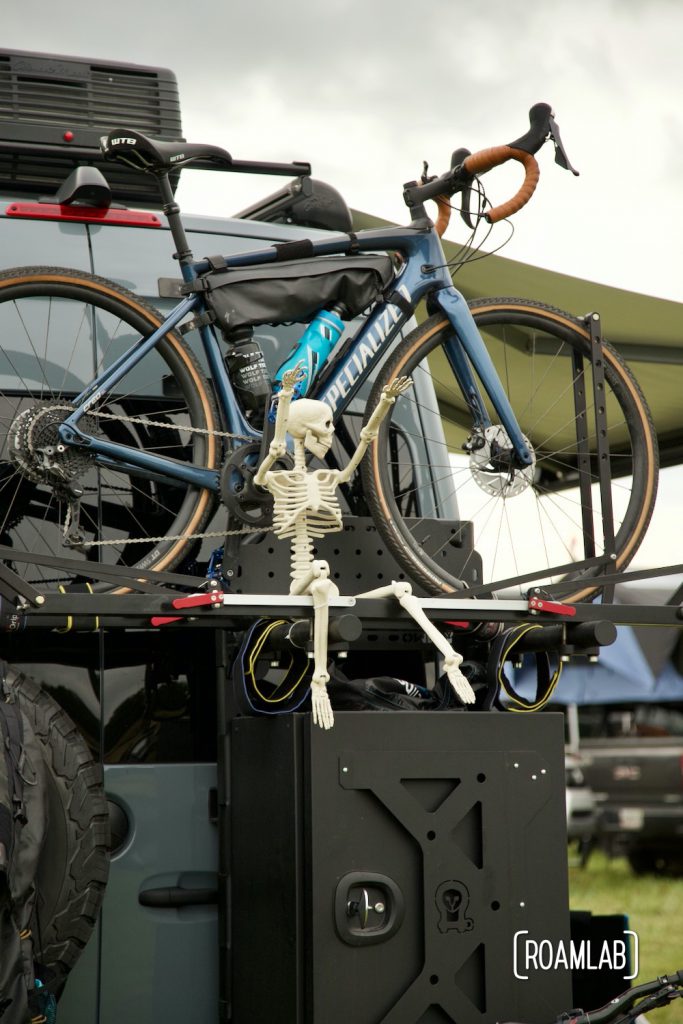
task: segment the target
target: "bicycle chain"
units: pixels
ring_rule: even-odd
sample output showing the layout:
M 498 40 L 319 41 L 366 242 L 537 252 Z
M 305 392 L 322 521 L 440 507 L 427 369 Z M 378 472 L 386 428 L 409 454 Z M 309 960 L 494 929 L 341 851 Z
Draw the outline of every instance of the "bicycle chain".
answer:
M 134 544 L 139 543 L 153 544 L 167 541 L 172 542 L 180 540 L 211 539 L 265 532 L 263 527 L 247 527 L 241 529 L 203 532 L 194 534 L 166 535 L 155 537 L 127 538 L 125 541 L 115 540 L 83 541 L 77 546 L 85 548 Z M 113 420 L 148 426 L 216 436 L 249 442 L 254 439 L 247 436 L 223 431 L 164 423 L 142 417 L 135 417 L 90 410 L 88 415 Z M 71 506 L 69 506 L 63 529 L 63 536 L 65 540 L 71 520 Z M 54 406 L 55 409 L 72 412 L 73 406 Z
M 97 410 L 89 410 L 87 415 L 101 418 L 138 424 L 166 429 L 224 437 L 249 442 L 255 439 L 249 436 L 228 432 L 160 422 L 143 417 L 137 417 L 113 414 Z M 67 405 L 61 406 L 56 404 L 51 407 L 58 411 L 74 412 L 73 406 Z
M 268 532 L 262 525 L 261 527 L 247 527 L 237 530 L 210 531 L 192 534 L 170 535 L 164 535 L 157 537 L 129 538 L 122 540 L 107 540 L 79 542 L 78 547 L 124 546 L 137 543 L 155 544 L 167 541 L 188 540 L 211 538 L 218 538 Z
M 144 417 L 130 417 L 122 415 L 118 415 L 95 410 L 89 412 L 89 415 L 119 421 L 127 422 L 166 429 L 229 438 L 249 442 L 253 440 L 253 437 L 222 431 L 165 423 L 148 419 Z

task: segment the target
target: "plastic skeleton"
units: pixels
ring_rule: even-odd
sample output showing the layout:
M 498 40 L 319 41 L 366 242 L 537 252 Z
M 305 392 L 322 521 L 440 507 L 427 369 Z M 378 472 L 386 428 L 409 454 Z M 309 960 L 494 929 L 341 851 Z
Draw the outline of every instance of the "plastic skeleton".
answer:
M 331 411 L 324 402 L 306 399 L 292 400 L 295 386 L 302 377 L 300 367 L 284 373 L 278 403 L 274 434 L 268 453 L 255 474 L 255 483 L 267 489 L 274 498 L 274 533 L 281 539 L 291 539 L 291 594 L 312 596 L 314 612 L 313 642 L 314 668 L 311 689 L 313 721 L 325 729 L 333 727 L 333 713 L 326 687 L 329 677 L 327 670 L 327 648 L 330 599 L 338 595 L 339 590 L 331 579 L 328 562 L 314 559 L 313 550 L 314 539 L 343 529 L 342 514 L 336 489 L 352 477 L 391 406 L 413 384 L 409 377 L 397 378 L 384 388 L 379 402 L 360 434 L 359 444 L 345 469 L 307 470 L 305 448 L 323 459 L 332 444 L 334 430 Z M 408 582 L 395 583 L 357 596 L 361 598 L 394 596 L 418 624 L 444 657 L 444 668 L 457 695 L 463 703 L 473 703 L 475 698 L 469 683 L 459 669 L 462 659 L 427 617 Z M 286 454 L 286 433 L 294 439 L 294 469 L 288 470 L 271 468 Z

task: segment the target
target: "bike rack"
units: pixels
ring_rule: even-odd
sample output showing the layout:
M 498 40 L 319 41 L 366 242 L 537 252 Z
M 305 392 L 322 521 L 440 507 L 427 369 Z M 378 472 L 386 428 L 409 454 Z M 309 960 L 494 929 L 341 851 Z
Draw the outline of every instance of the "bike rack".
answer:
M 643 607 L 612 605 L 616 583 L 683 573 L 683 565 L 632 573 L 610 574 L 616 556 L 615 551 L 601 325 L 598 313 L 588 313 L 583 320 L 589 333 L 593 407 L 595 415 L 597 475 L 600 497 L 604 553 L 595 555 L 594 514 L 588 439 L 584 356 L 574 352 L 574 403 L 579 432 L 578 484 L 583 508 L 584 560 L 473 587 L 449 598 L 425 598 L 425 612 L 436 622 L 457 615 L 473 626 L 482 623 L 521 623 L 535 617 L 545 620 L 582 622 L 643 623 L 666 626 L 683 625 L 683 611 L 676 604 Z M 135 570 L 122 566 L 88 563 L 88 573 L 97 580 L 132 592 L 121 594 L 98 594 L 90 585 L 75 583 L 56 593 L 42 593 L 2 562 L 24 562 L 80 577 L 84 563 L 64 557 L 24 553 L 0 545 L 0 631 L 14 631 L 28 627 L 59 628 L 82 621 L 114 628 L 153 628 L 170 625 L 241 628 L 248 619 L 286 611 L 292 617 L 311 617 L 310 598 L 295 598 L 282 594 L 247 595 L 222 589 L 219 580 L 167 572 Z M 377 629 L 409 619 L 391 600 L 339 598 L 340 606 L 353 609 L 366 628 Z M 561 594 L 576 589 L 576 581 L 554 582 L 545 591 L 543 579 L 595 568 L 602 593 L 602 603 L 562 604 Z M 496 592 L 527 583 L 531 585 L 526 600 L 494 600 Z M 359 519 L 353 544 L 361 548 L 370 547 L 362 531 L 375 529 L 370 520 Z M 376 552 L 389 562 L 390 573 L 396 569 L 387 552 Z M 280 545 L 268 550 L 271 558 L 279 553 Z M 179 590 L 195 594 L 179 598 Z
M 4 557 L 77 575 L 83 572 L 83 562 L 56 557 L 25 554 L 0 546 L 0 633 L 34 628 L 49 629 L 64 628 L 70 618 L 74 629 L 105 628 L 158 628 L 169 626 L 188 628 L 243 628 L 247 620 L 272 615 L 307 618 L 312 615 L 312 598 L 285 594 L 243 594 L 224 589 L 218 580 L 167 572 L 145 571 L 116 566 L 87 565 L 90 576 L 129 590 L 128 594 L 99 593 L 89 585 L 77 583 L 61 592 L 42 593 L 1 562 Z M 457 620 L 474 626 L 483 623 L 517 624 L 525 622 L 578 624 L 605 621 L 617 624 L 642 624 L 683 627 L 683 586 L 675 592 L 667 605 L 624 605 L 605 602 L 562 603 L 562 590 L 576 587 L 576 583 L 555 583 L 547 590 L 541 585 L 540 573 L 500 581 L 500 590 L 521 582 L 540 583 L 531 587 L 524 598 L 512 599 L 478 598 L 481 591 L 491 592 L 491 584 L 444 597 L 422 598 L 425 612 L 433 621 Z M 331 603 L 332 614 L 353 611 L 367 629 L 393 628 L 395 624 L 413 620 L 391 599 L 363 599 L 341 595 Z M 683 574 L 683 564 L 652 569 L 606 575 L 599 582 L 606 590 L 617 584 Z M 573 565 L 558 568 L 569 571 Z

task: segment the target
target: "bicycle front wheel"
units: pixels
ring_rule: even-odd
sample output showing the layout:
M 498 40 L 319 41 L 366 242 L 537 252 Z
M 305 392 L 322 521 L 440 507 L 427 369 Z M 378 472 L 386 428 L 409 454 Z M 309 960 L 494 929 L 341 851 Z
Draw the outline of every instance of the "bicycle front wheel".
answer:
M 363 466 L 364 488 L 377 528 L 408 576 L 431 593 L 442 594 L 467 586 L 493 583 L 602 555 L 609 543 L 609 528 L 604 531 L 599 491 L 595 415 L 590 364 L 590 336 L 584 324 L 566 313 L 536 302 L 506 298 L 472 300 L 469 304 L 522 431 L 534 455 L 533 468 L 513 471 L 505 457 L 511 445 L 488 399 L 484 397 L 493 426 L 473 436 L 471 413 L 452 371 L 447 351 L 453 328 L 440 314 L 432 317 L 405 339 L 383 368 L 369 401 L 369 411 L 376 405 L 383 387 L 394 377 L 408 375 L 426 386 L 407 393 L 393 406 Z M 646 402 L 633 376 L 612 347 L 603 343 L 614 546 L 614 569 L 622 569 L 630 562 L 643 538 L 653 510 L 657 488 L 658 460 L 656 437 Z M 562 600 L 587 600 L 599 589 L 593 568 L 568 574 L 577 587 Z M 425 435 L 442 455 L 422 462 Z M 451 531 L 431 527 L 434 518 L 451 520 Z M 527 583 L 505 589 L 521 594 L 535 584 Z M 585 414 L 581 414 L 576 395 L 585 394 Z M 553 574 L 537 583 L 543 587 L 559 577 Z M 464 451 L 471 437 L 479 447 Z
M 97 459 L 85 449 L 62 445 L 58 430 L 74 399 L 93 378 L 162 322 L 161 314 L 133 293 L 99 277 L 70 269 L 37 267 L 8 270 L 0 274 L 0 544 L 19 552 L 82 560 L 82 579 L 106 590 L 88 570 L 97 562 L 149 570 L 173 569 L 180 563 L 213 509 L 212 492 L 125 466 L 125 448 L 121 461 Z M 219 461 L 216 406 L 195 357 L 176 335 L 169 333 L 105 397 L 95 401 L 81 422 L 85 432 L 125 446 L 214 469 Z M 5 554 L 4 563 L 41 590 L 57 589 L 74 578 L 56 568 L 33 565 Z M 65 547 L 65 535 L 78 510 L 82 543 L 79 548 Z

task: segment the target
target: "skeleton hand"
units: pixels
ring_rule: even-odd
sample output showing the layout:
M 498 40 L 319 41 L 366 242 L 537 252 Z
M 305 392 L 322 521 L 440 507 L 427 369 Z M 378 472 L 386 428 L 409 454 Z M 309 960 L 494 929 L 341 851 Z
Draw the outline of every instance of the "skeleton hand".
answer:
M 311 685 L 311 699 L 313 722 L 317 725 L 326 730 L 332 728 L 334 724 L 334 716 L 333 711 L 325 683 L 317 682 L 314 680 Z
M 454 652 L 454 657 L 446 658 L 444 662 L 444 668 L 450 683 L 459 699 L 464 704 L 471 704 L 475 703 L 475 695 L 468 680 L 460 670 L 459 666 L 462 661 L 462 657 Z
M 303 360 L 293 368 L 284 372 L 282 376 L 281 387 L 281 394 L 285 392 L 293 394 L 295 388 L 306 376 Z
M 407 391 L 412 385 L 412 379 L 408 377 L 400 377 L 393 380 L 383 388 L 380 400 L 367 422 L 360 432 L 361 442 L 366 445 L 373 441 L 377 437 L 380 425 L 388 413 L 390 408 L 395 402 L 397 397 Z
M 396 378 L 383 388 L 382 393 L 382 398 L 386 401 L 395 402 L 396 398 L 407 391 L 412 386 L 413 382 L 411 378 L 403 376 L 403 377 Z
M 275 396 L 277 403 L 274 436 L 269 446 L 267 454 L 259 466 L 253 479 L 255 484 L 260 487 L 267 486 L 267 475 L 277 460 L 283 457 L 287 453 L 286 438 L 287 423 L 295 387 L 305 376 L 302 361 L 293 368 L 282 373 L 281 389 Z

